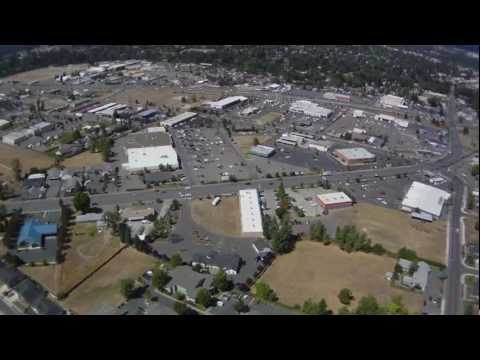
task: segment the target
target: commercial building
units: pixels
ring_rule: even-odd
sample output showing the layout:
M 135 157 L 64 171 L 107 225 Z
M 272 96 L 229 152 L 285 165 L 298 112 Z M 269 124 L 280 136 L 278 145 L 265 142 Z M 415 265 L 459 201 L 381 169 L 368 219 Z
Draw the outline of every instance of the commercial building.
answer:
M 241 218 L 241 226 L 243 236 L 262 237 L 263 235 L 263 231 L 262 218 L 258 193 L 257 189 L 245 189 L 239 191 L 240 204 Z
M 208 102 L 205 104 L 211 107 L 210 108 L 218 110 L 222 110 L 226 108 L 227 107 L 231 106 L 240 102 L 244 102 L 248 100 L 249 99 L 243 96 L 233 96 L 218 100 L 220 101 Z
M 46 132 L 54 129 L 54 125 L 53 123 L 45 122 L 41 122 L 39 123 L 34 125 L 28 128 L 26 131 L 32 135 L 40 135 Z
M 340 101 L 349 102 L 351 101 L 351 97 L 349 95 L 341 94 L 338 93 L 326 92 L 323 96 L 325 99 L 332 100 Z
M 375 162 L 376 160 L 376 156 L 367 150 L 363 148 L 348 148 L 344 149 L 338 149 L 334 150 L 333 154 L 339 162 L 343 164 L 348 166 L 353 165 L 360 165 Z
M 169 166 L 173 169 L 177 169 L 179 166 L 178 156 L 171 144 L 166 146 L 157 146 L 127 149 L 128 163 L 123 164 L 124 168 L 132 172 L 146 170 L 157 170 L 162 166 L 168 167 Z
M 93 114 L 98 112 L 103 111 L 112 107 L 118 104 L 115 103 L 110 103 L 88 110 L 88 113 L 93 113 Z
M 248 116 L 253 114 L 259 111 L 259 108 L 257 107 L 247 107 L 239 113 L 242 116 Z
M 318 204 L 323 208 L 328 210 L 338 208 L 348 207 L 353 205 L 353 201 L 345 193 L 341 192 L 336 192 L 334 193 L 329 193 L 317 195 L 316 199 Z
M 190 112 L 186 112 L 171 118 L 165 120 L 160 122 L 161 127 L 162 126 L 169 127 L 173 127 L 192 119 L 196 117 L 197 115 L 196 113 Z
M 332 110 L 325 108 L 321 107 L 317 104 L 307 100 L 299 100 L 292 103 L 289 110 L 295 113 L 301 113 L 309 116 L 321 118 L 328 118 L 333 112 Z
M 450 193 L 432 186 L 415 181 L 414 181 L 404 198 L 402 202 L 402 210 L 411 213 L 421 213 L 421 212 L 429 214 L 436 218 L 440 216 L 445 202 L 450 198 Z
M 31 133 L 26 131 L 27 130 L 21 130 L 13 132 L 12 132 L 3 136 L 2 138 L 2 142 L 6 144 L 13 145 L 19 144 L 20 143 L 32 136 L 32 134 Z
M 56 224 L 45 223 L 37 218 L 28 218 L 21 228 L 17 241 L 17 246 L 15 250 L 15 255 L 19 257 L 24 262 L 28 264 L 35 263 L 35 264 L 47 262 L 51 264 L 56 263 L 57 253 L 57 233 L 58 229 Z
M 392 95 L 384 95 L 380 100 L 381 105 L 386 108 L 391 108 L 408 109 L 408 107 L 404 98 Z
M 312 141 L 308 143 L 308 148 L 316 150 L 320 152 L 327 152 L 332 145 L 332 143 L 327 141 Z
M 382 121 L 386 121 L 395 125 L 403 128 L 407 128 L 409 126 L 409 122 L 407 120 L 399 119 L 395 117 L 385 114 L 380 114 L 375 116 L 375 120 Z
M 10 125 L 10 121 L 8 121 L 4 119 L 0 119 L 0 129 L 3 129 L 9 126 Z
M 124 149 L 137 148 L 141 147 L 162 146 L 166 146 L 171 145 L 171 136 L 167 133 L 159 131 L 151 130 L 147 129 L 147 131 L 133 134 L 130 134 L 125 140 L 124 145 Z
M 127 108 L 127 105 L 121 104 L 117 104 L 113 106 L 103 110 L 95 112 L 95 115 L 99 116 L 110 117 L 110 118 L 114 116 L 116 112 L 118 112 Z
M 361 118 L 365 117 L 364 111 L 360 110 L 354 110 L 353 113 L 353 117 L 356 118 Z
M 275 153 L 275 148 L 270 147 L 261 145 L 258 145 L 251 148 L 248 153 L 252 155 L 258 156 L 262 157 L 267 158 L 271 156 Z

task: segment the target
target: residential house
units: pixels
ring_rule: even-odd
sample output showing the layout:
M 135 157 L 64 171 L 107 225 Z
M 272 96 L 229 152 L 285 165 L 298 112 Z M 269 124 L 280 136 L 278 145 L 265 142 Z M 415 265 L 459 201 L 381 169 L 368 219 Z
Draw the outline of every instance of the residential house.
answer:
M 210 273 L 214 274 L 221 270 L 225 271 L 226 274 L 230 276 L 236 276 L 240 268 L 241 260 L 240 256 L 236 254 L 222 254 L 215 251 L 211 251 L 206 254 L 201 254 L 197 253 L 193 255 L 192 260 L 192 266 L 199 265 L 203 268 L 208 270 Z
M 135 207 L 131 207 L 129 208 L 121 209 L 120 214 L 123 220 L 131 221 L 154 220 L 156 214 L 155 209 L 151 208 Z
M 62 178 L 62 189 L 64 193 L 69 194 L 73 194 L 81 190 L 81 180 L 79 177 L 75 176 L 68 175 L 64 175 Z
M 417 269 L 411 276 L 409 275 L 402 276 L 402 280 L 401 281 L 404 286 L 411 288 L 417 288 L 424 292 L 427 286 L 429 279 L 429 275 L 432 271 L 432 268 L 426 262 L 420 261 L 417 265 Z M 400 260 L 405 260 L 403 259 L 399 259 L 399 264 L 402 268 L 402 269 L 406 268 L 407 262 L 411 265 L 412 263 L 406 260 L 402 262 L 404 265 L 400 264 Z M 409 266 L 406 272 L 410 270 Z
M 171 294 L 179 293 L 185 295 L 187 301 L 191 302 L 195 302 L 198 291 L 203 288 L 210 290 L 213 277 L 209 274 L 203 274 L 195 272 L 188 266 L 179 266 L 169 272 L 170 279 L 169 283 L 165 286 L 165 290 Z

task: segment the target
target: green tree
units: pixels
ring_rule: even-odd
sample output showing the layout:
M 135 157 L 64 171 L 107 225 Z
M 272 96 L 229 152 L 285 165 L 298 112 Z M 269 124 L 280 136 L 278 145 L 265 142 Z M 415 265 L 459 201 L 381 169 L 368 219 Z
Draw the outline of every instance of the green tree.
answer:
M 269 285 L 263 282 L 260 281 L 255 284 L 256 295 L 261 299 L 265 301 L 268 301 L 273 302 L 278 300 L 278 298 L 274 291 L 271 289 Z
M 196 298 L 196 302 L 206 308 L 209 307 L 212 301 L 212 298 L 208 290 L 204 288 L 202 288 L 198 290 Z
M 160 238 L 164 239 L 168 237 L 170 233 L 171 229 L 171 225 L 166 217 L 165 217 L 161 219 L 156 219 L 153 224 L 153 228 L 152 235 L 158 238 Z
M 342 306 L 338 311 L 338 315 L 350 315 L 352 314 L 350 310 L 347 306 Z
M 226 274 L 223 270 L 219 270 L 215 275 L 212 281 L 212 286 L 216 288 L 221 291 L 228 291 L 232 289 L 233 287 L 233 283 L 228 278 Z
M 391 302 L 387 304 L 386 309 L 387 314 L 392 315 L 407 315 L 409 314 L 408 310 L 403 303 L 402 297 L 400 296 L 394 296 L 396 297 L 392 297 Z
M 234 308 L 237 313 L 245 313 L 249 311 L 249 307 L 240 299 L 235 303 Z
M 182 302 L 178 302 L 178 301 L 174 304 L 173 308 L 175 312 L 179 315 L 189 315 L 190 313 L 190 311 L 187 305 Z
M 322 298 L 320 302 L 316 303 L 311 299 L 306 300 L 303 305 L 302 308 L 302 312 L 309 315 L 329 315 L 332 313 L 328 308 L 326 301 Z
M 418 259 L 418 257 L 415 251 L 413 250 L 408 249 L 404 247 L 398 251 L 397 256 L 398 258 L 402 258 L 411 261 L 417 261 Z
M 132 298 L 134 294 L 135 290 L 135 285 L 133 280 L 131 279 L 122 279 L 120 283 L 120 291 L 123 297 L 128 300 Z
M 385 312 L 383 308 L 379 305 L 376 299 L 376 298 L 371 295 L 370 295 L 362 297 L 359 301 L 359 303 L 355 311 L 355 314 L 360 315 L 381 315 L 385 314 Z
M 285 254 L 290 252 L 294 249 L 295 239 L 292 233 L 292 228 L 290 224 L 285 217 L 281 222 L 279 227 L 277 231 L 273 234 L 272 239 L 272 247 L 275 252 L 279 254 Z
M 152 286 L 157 289 L 161 290 L 168 284 L 171 279 L 172 278 L 168 275 L 167 271 L 159 269 L 155 269 L 153 272 L 152 279 Z
M 86 213 L 90 208 L 90 198 L 88 194 L 84 192 L 79 192 L 75 194 L 73 201 L 74 206 L 77 211 L 81 211 L 82 213 Z
M 479 175 L 480 171 L 480 165 L 478 164 L 474 164 L 473 166 L 472 164 L 471 173 L 473 177 L 474 175 L 474 177 Z
M 183 264 L 183 260 L 180 255 L 180 254 L 177 253 L 172 256 L 170 260 L 170 266 L 173 268 L 175 268 Z
M 106 220 L 107 227 L 111 228 L 113 233 L 116 234 L 119 232 L 119 224 L 121 219 L 120 215 L 118 211 L 108 211 L 104 213 L 105 222 Z
M 170 210 L 175 211 L 179 210 L 181 207 L 181 203 L 176 199 L 175 198 L 172 202 L 170 209 Z
M 260 143 L 258 138 L 256 137 L 254 137 L 253 140 L 253 144 L 254 146 L 258 146 Z
M 344 289 L 341 289 L 338 295 L 338 297 L 340 301 L 343 305 L 350 305 L 351 301 L 352 299 L 353 301 L 353 295 L 351 290 L 346 288 L 342 288 Z

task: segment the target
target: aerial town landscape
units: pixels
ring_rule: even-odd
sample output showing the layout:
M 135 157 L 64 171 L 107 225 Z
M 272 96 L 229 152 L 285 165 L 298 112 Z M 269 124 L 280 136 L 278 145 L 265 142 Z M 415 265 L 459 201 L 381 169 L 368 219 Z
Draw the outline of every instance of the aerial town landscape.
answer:
M 0 54 L 0 315 L 479 315 L 479 138 L 478 51 L 454 46 L 226 46 L 42 46 L 24 46 Z

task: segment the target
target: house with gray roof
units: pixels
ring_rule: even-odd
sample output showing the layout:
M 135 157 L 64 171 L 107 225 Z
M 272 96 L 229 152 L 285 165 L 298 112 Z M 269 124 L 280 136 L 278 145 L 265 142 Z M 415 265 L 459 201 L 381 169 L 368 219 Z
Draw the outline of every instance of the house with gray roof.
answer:
M 192 270 L 192 268 L 188 266 L 179 266 L 169 272 L 170 279 L 169 283 L 165 286 L 165 290 L 171 294 L 180 293 L 186 296 L 186 301 L 195 302 L 198 291 L 202 288 L 210 290 L 213 278 L 211 274 L 198 273 Z
M 215 251 L 211 251 L 205 254 L 203 253 L 195 253 L 192 258 L 192 266 L 199 265 L 203 268 L 208 270 L 210 273 L 214 274 L 221 270 L 225 271 L 227 275 L 233 276 L 237 275 L 240 268 L 241 260 L 240 256 L 236 254 L 230 254 L 220 253 Z

